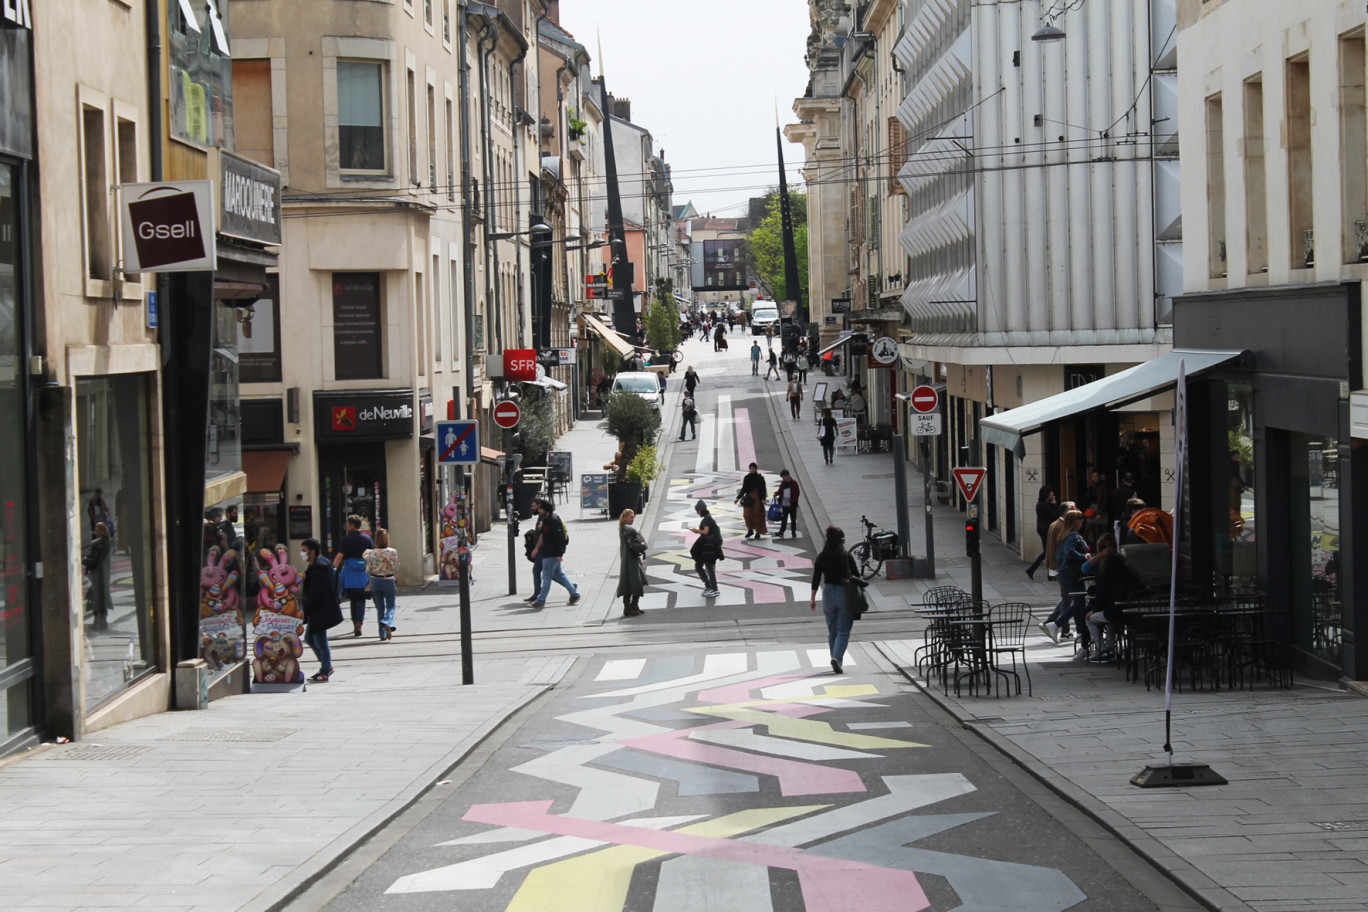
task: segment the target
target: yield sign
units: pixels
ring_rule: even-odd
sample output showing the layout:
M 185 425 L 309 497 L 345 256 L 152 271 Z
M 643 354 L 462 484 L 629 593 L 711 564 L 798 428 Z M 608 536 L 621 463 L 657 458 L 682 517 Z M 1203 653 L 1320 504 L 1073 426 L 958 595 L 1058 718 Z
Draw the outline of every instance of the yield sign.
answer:
M 986 467 L 958 467 L 952 469 L 952 474 L 965 500 L 970 502 L 974 501 L 981 487 L 986 474 Z

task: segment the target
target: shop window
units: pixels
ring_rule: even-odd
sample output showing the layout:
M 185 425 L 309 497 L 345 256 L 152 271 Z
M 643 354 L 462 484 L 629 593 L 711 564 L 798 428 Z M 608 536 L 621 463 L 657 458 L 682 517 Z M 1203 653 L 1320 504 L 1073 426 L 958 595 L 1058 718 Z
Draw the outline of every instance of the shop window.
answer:
M 224 0 L 180 0 L 167 5 L 170 72 L 170 134 L 176 138 L 206 146 L 233 148 L 234 141 L 232 80 L 233 70 L 228 38 L 229 30 L 229 4 Z
M 77 435 L 81 520 L 84 645 L 82 659 L 86 709 L 93 707 L 115 695 L 154 667 L 157 641 L 154 608 L 155 581 L 152 572 L 153 530 L 151 520 L 151 434 L 147 412 L 147 381 L 142 374 L 81 378 L 77 382 Z
M 414 71 L 410 69 L 406 71 L 408 162 L 408 174 L 411 185 L 420 187 L 422 182 L 419 175 L 418 145 L 416 124 L 417 110 L 415 79 Z
M 214 323 L 211 353 L 211 378 L 206 456 L 206 481 L 241 471 L 240 426 L 240 393 L 238 339 L 238 321 L 242 310 L 233 302 L 217 302 L 214 309 Z
M 282 371 L 278 298 L 279 279 L 277 275 L 268 275 L 267 289 L 263 296 L 239 308 L 237 344 L 239 383 L 281 382 Z
M 27 482 L 25 441 L 20 429 L 25 428 L 22 340 L 20 329 L 23 324 L 19 278 L 20 223 L 14 169 L 0 163 L 0 426 L 10 431 L 0 436 L 0 464 L 6 468 L 0 474 L 0 578 L 0 616 L 6 620 L 0 627 L 0 676 L 10 684 L 0 687 L 0 745 L 31 725 L 32 679 L 20 671 L 32 655 L 30 630 L 31 616 L 26 579 L 28 560 L 26 535 L 27 523 Z
M 1225 185 L 1223 110 L 1222 96 L 1218 93 L 1206 99 L 1206 126 L 1207 196 L 1207 208 L 1209 251 L 1209 275 L 1213 278 L 1224 278 L 1227 273 L 1227 252 L 1225 206 L 1226 202 Z
M 135 183 L 138 179 L 138 140 L 136 123 L 123 118 L 118 118 L 116 124 L 117 156 L 117 168 L 120 183 Z M 138 283 L 141 279 L 140 275 L 135 273 L 125 273 L 122 280 L 127 283 Z
M 82 136 L 87 270 L 91 279 L 108 279 L 111 275 L 110 251 L 109 196 L 105 135 L 105 111 L 89 106 L 82 106 Z
M 247 649 L 245 623 L 260 588 L 256 570 L 258 564 L 243 516 L 243 500 L 236 498 L 210 506 L 205 512 L 202 533 L 200 620 L 200 656 L 207 664 L 210 683 L 227 674 L 245 658 Z
M 1340 573 L 1339 471 L 1338 442 L 1333 438 L 1290 433 L 1290 532 L 1293 620 L 1293 637 L 1296 645 L 1337 669 L 1341 666 L 1344 635 L 1339 583 Z
M 337 69 L 339 168 L 345 172 L 386 173 L 388 165 L 384 126 L 384 64 L 376 61 L 338 60 Z
M 1225 414 L 1223 439 L 1213 441 L 1213 474 L 1210 487 L 1213 499 L 1212 521 L 1213 551 L 1215 558 L 1215 589 L 1224 592 L 1251 589 L 1257 585 L 1255 472 L 1253 434 L 1255 416 L 1253 386 L 1247 383 L 1213 383 L 1214 391 L 1211 401 L 1214 415 Z M 1213 428 L 1213 437 L 1222 432 Z
M 379 273 L 335 273 L 333 277 L 333 312 L 334 378 L 340 380 L 383 379 L 383 343 Z
M 1343 261 L 1347 263 L 1368 262 L 1368 117 L 1365 110 L 1365 40 L 1361 33 L 1340 39 L 1340 122 L 1341 154 L 1340 161 L 1343 203 L 1342 215 Z
M 429 84 L 426 89 L 427 97 L 427 123 L 428 187 L 429 191 L 436 192 L 437 188 L 438 151 L 437 145 L 435 87 Z

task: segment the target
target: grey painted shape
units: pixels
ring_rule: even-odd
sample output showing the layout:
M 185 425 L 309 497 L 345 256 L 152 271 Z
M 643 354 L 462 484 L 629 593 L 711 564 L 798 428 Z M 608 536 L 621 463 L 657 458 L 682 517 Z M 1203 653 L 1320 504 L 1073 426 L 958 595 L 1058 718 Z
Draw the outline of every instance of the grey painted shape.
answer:
M 693 856 L 681 856 L 663 862 L 660 867 L 653 912 L 769 912 L 773 909 L 769 870 L 765 865 Z
M 911 848 L 907 844 L 992 815 L 987 813 L 953 815 L 912 816 L 864 830 L 808 850 L 814 854 L 945 877 L 963 903 L 950 912 L 1000 912 L 1006 908 L 1016 912 L 1062 912 L 1087 898 L 1061 870 Z
M 865 722 L 857 722 L 847 723 L 847 728 L 852 731 L 871 730 L 898 728 L 911 728 L 913 723 L 903 720 L 895 721 Z
M 594 764 L 625 772 L 645 775 L 678 783 L 678 796 L 683 797 L 723 794 L 754 793 L 759 791 L 758 776 L 728 771 L 630 750 L 620 750 L 594 760 Z
M 699 667 L 695 656 L 668 656 L 657 658 L 648 663 L 646 673 L 637 679 L 626 681 L 616 681 L 594 682 L 604 686 L 605 690 L 619 690 L 624 688 L 649 684 L 685 677 L 696 673 Z
M 701 717 L 696 713 L 689 713 L 664 707 L 644 707 L 638 710 L 630 710 L 619 713 L 618 715 L 629 717 L 642 721 L 653 722 L 683 722 L 698 723 Z

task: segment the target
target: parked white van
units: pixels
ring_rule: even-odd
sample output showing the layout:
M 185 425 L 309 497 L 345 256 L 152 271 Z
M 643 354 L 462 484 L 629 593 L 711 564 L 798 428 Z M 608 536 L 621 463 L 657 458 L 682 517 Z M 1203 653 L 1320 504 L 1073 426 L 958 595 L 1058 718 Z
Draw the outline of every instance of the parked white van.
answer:
M 771 326 L 775 326 L 776 330 L 779 319 L 779 313 L 776 303 L 772 301 L 755 300 L 752 305 L 750 315 L 750 327 L 753 335 L 765 335 Z

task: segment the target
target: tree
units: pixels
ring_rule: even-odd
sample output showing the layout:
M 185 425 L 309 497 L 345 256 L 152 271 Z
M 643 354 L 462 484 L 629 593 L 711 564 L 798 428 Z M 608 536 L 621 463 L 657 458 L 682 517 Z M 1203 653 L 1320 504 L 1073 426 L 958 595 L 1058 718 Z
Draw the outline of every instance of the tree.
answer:
M 658 283 L 657 291 L 648 309 L 645 322 L 647 346 L 659 352 L 668 352 L 676 350 L 681 340 L 679 328 L 679 312 L 668 283 L 663 281 Z
M 618 462 L 618 481 L 625 481 L 628 468 L 642 446 L 653 442 L 661 424 L 661 414 L 637 393 L 621 389 L 614 392 L 608 397 L 605 412 L 605 430 L 619 441 L 623 456 Z
M 747 256 L 759 283 L 770 290 L 776 300 L 794 300 L 785 282 L 781 214 L 778 190 L 773 190 L 764 198 L 767 215 L 754 226 L 747 239 Z M 807 237 L 807 201 L 805 193 L 790 191 L 789 195 L 794 231 L 794 239 L 798 273 L 803 301 L 810 306 Z

